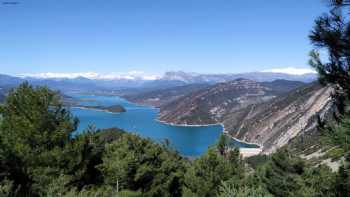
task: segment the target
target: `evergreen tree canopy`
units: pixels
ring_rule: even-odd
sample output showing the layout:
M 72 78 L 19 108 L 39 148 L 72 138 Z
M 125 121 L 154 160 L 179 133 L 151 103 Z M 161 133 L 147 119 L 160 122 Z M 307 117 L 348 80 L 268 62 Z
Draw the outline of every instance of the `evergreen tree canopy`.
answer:
M 344 12 L 343 7 L 349 6 L 349 2 L 344 0 L 334 0 L 332 2 L 336 9 L 331 10 L 329 14 L 325 14 L 316 20 L 314 28 L 309 37 L 316 48 L 310 54 L 311 58 L 310 61 L 310 65 L 316 69 L 319 74 L 319 79 L 322 84 L 334 84 L 336 89 L 336 96 L 338 103 L 338 107 L 341 113 L 344 112 L 343 108 L 346 97 L 350 98 L 350 87 L 349 83 L 350 79 L 350 23 L 349 19 Z M 328 61 L 325 61 L 321 53 L 327 53 Z
M 147 139 L 143 139 L 134 134 L 123 134 L 121 138 L 106 146 L 106 150 L 103 156 L 103 162 L 99 167 L 103 174 L 105 180 L 105 184 L 122 189 L 127 189 L 135 191 L 141 191 L 146 196 L 181 196 L 181 187 L 183 182 L 183 178 L 185 170 L 185 165 L 184 161 L 177 153 L 167 149 L 167 147 L 157 144 Z
M 77 121 L 61 104 L 59 95 L 45 87 L 33 87 L 26 82 L 10 92 L 4 103 L 1 107 L 0 140 L 0 169 L 9 174 L 0 174 L 0 179 L 7 177 L 14 181 L 14 185 L 20 189 L 19 193 L 27 195 L 39 194 L 43 184 L 47 184 L 49 182 L 47 174 L 55 175 L 59 176 L 62 163 L 63 148 L 69 143 L 71 134 L 76 129 Z

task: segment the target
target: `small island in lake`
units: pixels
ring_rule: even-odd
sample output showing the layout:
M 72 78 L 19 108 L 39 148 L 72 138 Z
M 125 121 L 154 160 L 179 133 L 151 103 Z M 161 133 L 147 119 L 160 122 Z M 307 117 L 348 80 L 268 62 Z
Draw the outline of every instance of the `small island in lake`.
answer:
M 117 113 L 126 112 L 126 110 L 123 106 L 119 105 L 114 105 L 107 107 L 103 107 L 103 109 L 108 111 L 110 112 Z
M 71 107 L 81 108 L 86 109 L 96 110 L 114 113 L 119 113 L 126 112 L 126 109 L 121 105 L 117 105 L 119 104 L 109 106 L 93 105 L 89 106 L 89 105 L 80 104 L 83 102 L 95 102 L 95 100 L 93 99 L 76 99 L 72 97 L 65 95 L 63 95 L 63 100 L 64 106 Z
M 126 110 L 123 106 L 119 105 L 114 105 L 110 106 L 76 106 L 79 107 L 87 109 L 98 110 L 105 111 L 113 113 L 119 113 L 126 112 Z

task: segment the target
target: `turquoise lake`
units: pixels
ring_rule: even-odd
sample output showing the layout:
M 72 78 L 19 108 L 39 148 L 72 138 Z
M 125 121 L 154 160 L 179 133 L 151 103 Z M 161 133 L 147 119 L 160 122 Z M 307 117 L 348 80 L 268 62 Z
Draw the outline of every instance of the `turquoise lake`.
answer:
M 166 139 L 170 140 L 170 145 L 177 150 L 181 154 L 187 156 L 198 156 L 206 152 L 209 146 L 215 144 L 223 129 L 222 125 L 205 126 L 197 127 L 173 126 L 161 123 L 156 120 L 159 109 L 150 107 L 137 105 L 117 96 L 102 96 L 80 95 L 69 95 L 80 100 L 80 105 L 89 106 L 108 106 L 118 104 L 123 106 L 127 111 L 123 113 L 111 113 L 89 109 L 71 108 L 71 111 L 80 121 L 79 127 L 77 132 L 83 132 L 89 125 L 93 125 L 97 128 L 106 128 L 117 127 L 126 130 L 126 131 L 136 133 L 143 137 L 150 138 L 158 142 L 162 142 Z M 249 145 L 235 141 L 233 142 L 238 146 L 245 147 Z

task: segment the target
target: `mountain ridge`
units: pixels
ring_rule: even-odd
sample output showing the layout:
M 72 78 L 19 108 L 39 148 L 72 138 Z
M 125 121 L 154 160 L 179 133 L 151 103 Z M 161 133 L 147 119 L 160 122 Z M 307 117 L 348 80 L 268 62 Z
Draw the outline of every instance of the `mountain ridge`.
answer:
M 160 113 L 158 117 L 160 121 L 176 124 L 187 124 L 191 125 L 206 124 L 212 124 L 219 123 L 224 115 L 238 110 L 252 104 L 260 103 L 271 99 L 278 95 L 289 91 L 304 84 L 300 82 L 284 81 L 286 85 L 282 88 L 280 87 L 274 88 L 275 82 L 270 82 L 260 83 L 252 80 L 240 78 L 232 81 L 216 84 L 200 90 L 194 91 L 171 102 L 165 105 L 160 105 Z
M 0 77 L 0 87 L 8 86 L 12 88 L 18 86 L 21 82 L 27 81 L 33 85 L 44 85 L 55 90 L 59 90 L 65 92 L 78 92 L 98 94 L 123 95 L 123 92 L 132 92 L 128 89 L 133 89 L 132 91 L 142 92 L 145 90 L 168 88 L 179 86 L 183 86 L 191 84 L 207 84 L 212 85 L 217 83 L 221 83 L 234 80 L 241 78 L 244 78 L 260 82 L 270 82 L 281 79 L 288 80 L 305 82 L 309 82 L 316 79 L 316 75 L 312 74 L 297 75 L 293 75 L 281 73 L 255 72 L 236 74 L 206 74 L 188 73 L 181 71 L 165 73 L 163 77 L 157 78 L 149 78 L 147 79 L 137 78 L 100 79 L 93 79 L 78 75 L 74 78 L 66 77 L 51 77 L 53 78 L 26 76 L 19 77 L 1 74 Z

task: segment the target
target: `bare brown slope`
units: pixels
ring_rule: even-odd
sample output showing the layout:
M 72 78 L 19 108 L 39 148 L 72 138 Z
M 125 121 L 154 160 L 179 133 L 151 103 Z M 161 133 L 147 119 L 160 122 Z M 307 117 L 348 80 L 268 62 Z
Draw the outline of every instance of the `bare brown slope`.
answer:
M 223 116 L 228 113 L 236 111 L 251 104 L 265 101 L 274 97 L 271 89 L 251 80 L 241 79 L 236 80 L 224 83 L 220 83 L 198 91 L 193 92 L 167 104 L 160 107 L 160 111 L 159 120 L 175 124 L 211 124 L 220 122 Z
M 317 126 L 317 116 L 324 116 L 332 108 L 333 104 L 331 98 L 331 92 L 333 91 L 331 87 L 323 87 L 315 83 L 314 83 L 295 90 L 283 96 L 278 97 L 262 104 L 255 105 L 251 105 L 234 113 L 226 115 L 223 122 L 227 131 L 233 136 L 239 139 L 251 142 L 262 144 L 264 153 L 270 153 L 275 151 L 276 149 L 285 145 L 293 138 L 302 132 L 307 132 L 313 129 Z

